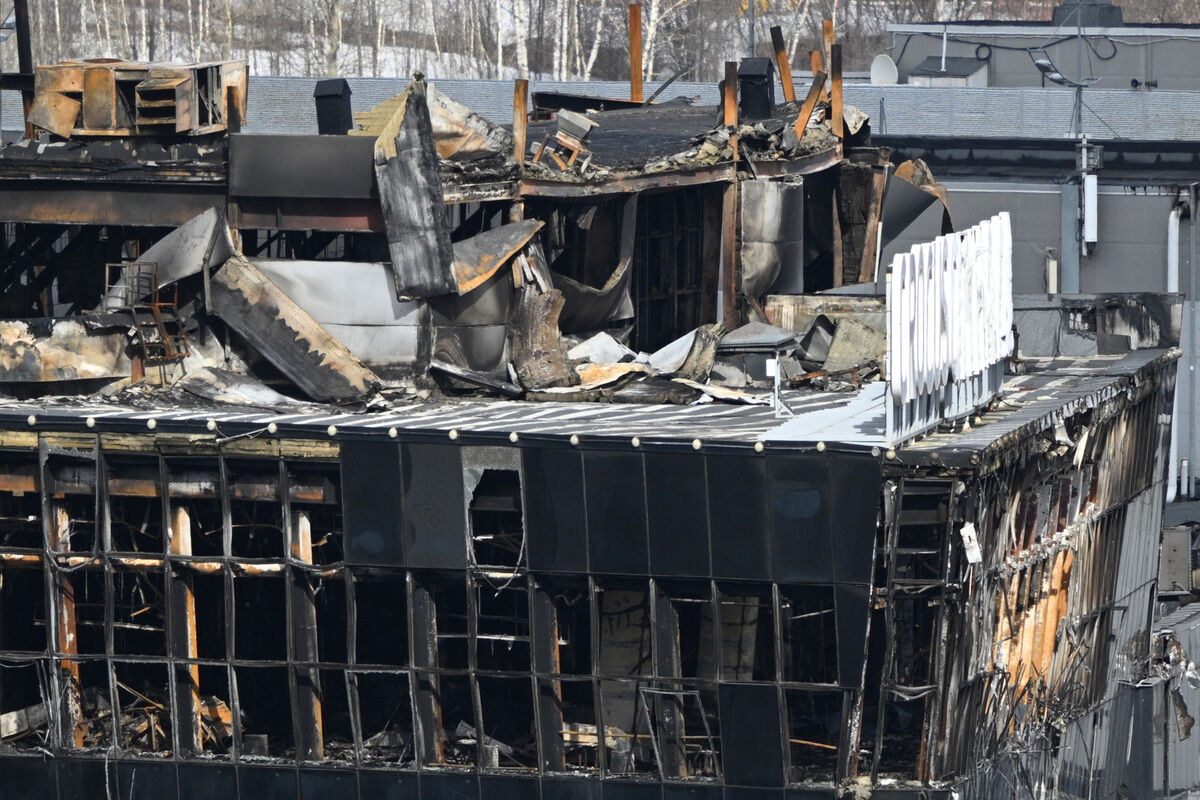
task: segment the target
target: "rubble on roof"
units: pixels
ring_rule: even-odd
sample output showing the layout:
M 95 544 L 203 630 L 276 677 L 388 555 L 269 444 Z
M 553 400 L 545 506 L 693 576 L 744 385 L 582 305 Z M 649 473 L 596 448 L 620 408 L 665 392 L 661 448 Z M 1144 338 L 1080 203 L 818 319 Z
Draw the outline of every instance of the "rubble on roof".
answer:
M 828 202 L 850 184 L 874 181 L 870 166 L 851 177 L 850 163 L 875 164 L 884 152 L 870 148 L 866 114 L 841 106 L 842 138 L 835 133 L 833 100 L 822 92 L 805 117 L 796 100 L 765 106 L 767 116 L 733 122 L 723 109 L 627 102 L 559 109 L 556 117 L 510 132 L 438 91 L 418 74 L 403 93 L 356 117 L 354 136 L 375 136 L 371 168 L 385 249 L 371 243 L 361 252 L 322 252 L 337 235 L 313 231 L 303 248 L 248 244 L 220 206 L 211 207 L 124 257 L 83 321 L 12 323 L 7 370 L 0 368 L 0 383 L 62 383 L 85 379 L 116 388 L 165 384 L 210 402 L 283 407 L 299 401 L 364 404 L 397 402 L 419 393 L 632 402 L 748 402 L 770 385 L 769 368 L 792 382 L 855 358 L 875 364 L 877 355 L 829 316 L 781 318 L 776 329 L 762 321 L 764 304 L 841 281 L 834 240 L 826 235 Z M 97 98 L 71 86 L 86 73 L 139 81 L 136 97 L 172 98 L 183 111 L 200 64 L 172 71 L 144 65 L 91 67 L 69 64 L 43 70 L 42 128 L 59 139 L 34 152 L 7 147 L 0 168 L 20 171 L 29 162 L 95 158 L 114 146 L 140 171 L 161 169 L 146 154 L 173 157 L 184 140 L 216 165 L 227 154 L 223 122 L 234 128 L 245 112 L 237 68 L 214 66 L 233 90 L 205 126 L 179 112 L 176 130 L 150 118 L 146 103 L 130 128 L 114 116 L 107 129 L 65 118 L 76 100 L 84 117 Z M 703 273 L 669 335 L 647 334 L 659 324 L 644 297 L 671 270 Z M 695 185 L 704 201 L 662 218 L 666 190 Z M 859 229 L 840 233 L 848 253 L 868 252 L 874 242 Z M 503 209 L 493 200 L 506 182 L 530 201 Z M 722 259 L 736 258 L 736 289 L 717 284 Z M 275 206 L 279 241 L 285 236 L 286 197 Z M 717 291 L 733 297 L 717 322 Z M 721 254 L 720 243 L 737 240 L 737 253 Z M 674 252 L 646 249 L 675 239 Z M 932 178 L 916 169 L 913 180 L 931 186 Z M 726 186 L 739 189 L 730 206 Z M 857 261 L 843 272 L 857 277 Z

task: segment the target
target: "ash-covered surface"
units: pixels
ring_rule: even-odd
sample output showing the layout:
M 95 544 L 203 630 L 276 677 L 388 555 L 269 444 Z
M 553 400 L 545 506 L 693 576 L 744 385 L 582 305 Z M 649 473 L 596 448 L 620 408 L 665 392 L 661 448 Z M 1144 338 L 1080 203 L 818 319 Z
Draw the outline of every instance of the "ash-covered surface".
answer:
M 665 107 L 650 107 L 638 110 L 595 113 L 587 116 L 599 125 L 593 129 L 584 147 L 592 153 L 592 163 L 614 169 L 634 169 L 642 167 L 648 162 L 668 157 L 689 149 L 697 139 L 721 124 L 720 109 L 716 107 L 669 106 Z M 548 133 L 552 137 L 558 126 L 555 121 L 530 124 L 528 131 L 528 142 L 538 145 Z

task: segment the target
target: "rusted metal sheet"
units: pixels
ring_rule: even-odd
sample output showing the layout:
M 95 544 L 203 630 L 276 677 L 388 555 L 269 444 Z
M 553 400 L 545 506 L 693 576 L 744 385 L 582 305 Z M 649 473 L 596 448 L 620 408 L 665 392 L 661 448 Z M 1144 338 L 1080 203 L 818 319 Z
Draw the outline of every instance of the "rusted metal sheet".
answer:
M 381 384 L 380 379 L 245 258 L 234 255 L 213 277 L 211 286 L 213 310 L 307 394 L 317 401 L 346 402 L 362 399 Z
M 154 185 L 77 184 L 68 192 L 50 183 L 39 181 L 5 181 L 0 184 L 0 207 L 4 208 L 5 222 L 55 223 L 96 226 L 109 225 L 171 227 L 180 225 L 218 203 L 224 203 L 225 195 L 223 186 L 178 182 Z M 272 222 L 262 227 L 274 227 L 274 216 Z
M 30 123 L 63 138 L 69 138 L 78 121 L 82 105 L 79 101 L 58 92 L 44 92 L 37 94 L 31 107 L 29 118 Z
M 454 259 L 453 268 L 459 294 L 464 294 L 483 284 L 498 269 L 523 248 L 545 224 L 539 220 L 524 220 L 487 231 L 453 245 Z
M 404 93 L 404 100 L 376 142 L 374 153 L 375 168 L 398 297 L 431 296 L 456 291 L 457 285 L 453 270 L 454 256 L 447 222 L 437 153 L 435 147 L 423 80 L 417 80 Z

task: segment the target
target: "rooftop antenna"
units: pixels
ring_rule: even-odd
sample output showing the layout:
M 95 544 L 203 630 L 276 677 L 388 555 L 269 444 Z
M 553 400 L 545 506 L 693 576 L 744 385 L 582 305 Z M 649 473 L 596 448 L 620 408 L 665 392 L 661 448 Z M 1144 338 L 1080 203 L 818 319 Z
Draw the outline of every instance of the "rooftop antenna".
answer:
M 1097 79 L 1077 80 L 1066 77 L 1055 64 L 1045 49 L 1031 49 L 1029 53 L 1034 65 L 1042 74 L 1044 79 L 1058 85 L 1075 89 L 1075 96 L 1070 135 L 1073 139 L 1082 135 L 1082 90 L 1095 83 Z

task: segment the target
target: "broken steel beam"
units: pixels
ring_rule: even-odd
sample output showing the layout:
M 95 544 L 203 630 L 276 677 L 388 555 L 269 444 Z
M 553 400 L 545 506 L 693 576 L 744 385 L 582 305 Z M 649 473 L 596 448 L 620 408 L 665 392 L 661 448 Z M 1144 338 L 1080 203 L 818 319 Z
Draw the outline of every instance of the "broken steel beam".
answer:
M 213 277 L 211 286 L 213 310 L 219 316 L 312 399 L 327 402 L 347 402 L 360 400 L 381 385 L 381 380 L 344 346 L 285 294 L 247 259 L 239 255 L 230 259 Z

